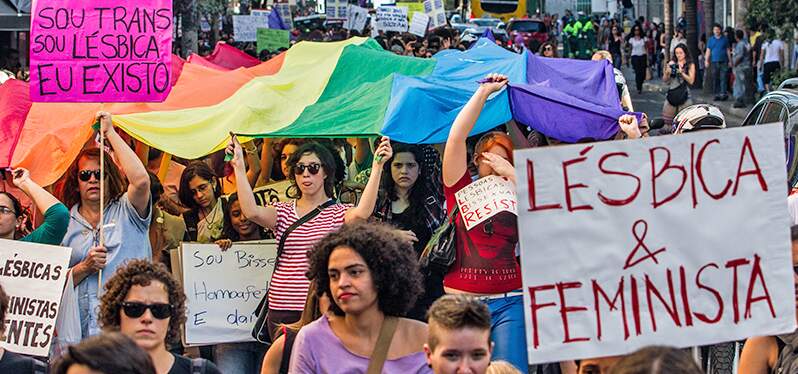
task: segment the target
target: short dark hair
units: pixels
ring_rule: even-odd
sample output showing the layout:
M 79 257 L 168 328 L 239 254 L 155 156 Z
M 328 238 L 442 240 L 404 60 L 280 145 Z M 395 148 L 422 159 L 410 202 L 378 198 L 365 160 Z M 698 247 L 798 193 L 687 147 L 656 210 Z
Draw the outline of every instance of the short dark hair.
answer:
M 81 201 L 78 178 L 80 161 L 84 158 L 90 158 L 99 160 L 101 151 L 97 148 L 83 149 L 78 155 L 74 162 L 70 166 L 66 174 L 65 180 L 61 192 L 61 199 L 68 209 L 82 202 Z M 110 197 L 109 201 L 113 201 L 119 199 L 126 191 L 127 183 L 119 169 L 108 154 L 109 153 L 103 151 L 104 165 L 107 182 L 106 196 Z
M 716 28 L 722 29 L 721 30 L 722 32 L 723 28 L 719 23 L 714 23 L 713 25 L 713 29 Z
M 303 155 L 310 154 L 315 154 L 319 159 L 327 177 L 324 181 L 324 189 L 327 196 L 331 197 L 335 196 L 336 172 L 337 163 L 335 161 L 335 157 L 327 146 L 317 142 L 309 142 L 299 146 L 295 153 L 287 160 L 287 164 L 290 175 L 286 176 L 291 182 L 288 193 L 289 197 L 301 198 L 302 194 L 296 183 L 296 176 L 294 171 L 297 164 Z
M 686 351 L 672 347 L 658 346 L 649 346 L 641 349 L 629 355 L 623 357 L 610 368 L 609 374 L 660 374 L 669 373 L 692 374 L 701 374 L 703 373 L 694 360 Z
M 329 258 L 334 250 L 341 247 L 351 248 L 363 258 L 369 268 L 378 296 L 378 308 L 387 316 L 404 316 L 414 305 L 418 297 L 423 291 L 419 266 L 412 244 L 400 238 L 393 227 L 379 223 L 356 222 L 343 225 L 338 231 L 329 234 L 315 245 L 315 249 L 310 252 L 310 264 L 307 277 L 316 284 L 317 295 L 328 294 L 331 300 L 330 309 L 338 316 L 346 314 L 336 305 L 330 286 L 328 267 Z
M 147 260 L 134 259 L 129 261 L 123 266 L 118 269 L 105 285 L 105 292 L 100 299 L 99 322 L 104 329 L 114 331 L 118 330 L 121 322 L 120 317 L 121 305 L 133 285 L 148 286 L 153 281 L 160 281 L 166 288 L 171 309 L 169 328 L 166 338 L 166 342 L 173 342 L 179 336 L 180 328 L 186 319 L 186 310 L 185 306 L 186 298 L 183 290 L 163 263 L 153 263 Z
M 735 37 L 738 39 L 743 40 L 744 36 L 744 34 L 743 30 L 738 29 L 736 30 L 735 31 Z
M 198 210 L 200 207 L 194 199 L 193 194 L 189 186 L 189 182 L 195 177 L 198 177 L 215 185 L 214 190 L 214 198 L 219 198 L 222 194 L 221 183 L 213 171 L 206 163 L 199 161 L 193 161 L 184 169 L 180 179 L 180 187 L 178 193 L 179 201 L 185 206 L 194 210 Z
M 428 339 L 428 345 L 433 352 L 439 342 L 438 338 L 434 332 L 437 328 L 442 328 L 446 330 L 455 330 L 467 328 L 471 328 L 487 331 L 491 329 L 491 315 L 487 305 L 473 297 L 460 294 L 450 294 L 441 297 L 432 304 L 427 314 L 430 331 Z
M 84 365 L 93 370 L 108 374 L 156 374 L 155 368 L 151 357 L 130 338 L 120 333 L 106 333 L 88 338 L 77 344 L 68 347 L 65 352 L 55 364 L 52 373 L 57 374 L 66 374 L 72 365 Z

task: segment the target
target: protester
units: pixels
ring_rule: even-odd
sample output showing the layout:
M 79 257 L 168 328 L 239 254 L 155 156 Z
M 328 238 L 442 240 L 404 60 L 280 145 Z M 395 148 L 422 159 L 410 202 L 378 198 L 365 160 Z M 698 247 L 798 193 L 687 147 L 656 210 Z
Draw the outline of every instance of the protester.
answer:
M 766 336 L 752 337 L 746 340 L 740 357 L 738 373 L 743 374 L 793 373 L 798 370 L 798 330 L 789 333 L 776 336 Z M 791 236 L 792 261 L 794 272 L 793 276 L 796 289 L 795 298 L 798 302 L 798 225 L 792 225 L 790 229 Z M 798 321 L 798 306 L 796 306 L 796 313 Z
M 19 200 L 13 194 L 0 190 L 0 238 L 12 240 L 18 239 L 22 241 L 54 245 L 60 244 L 67 230 L 69 223 L 69 212 L 66 207 L 51 194 L 33 181 L 28 170 L 23 168 L 19 168 L 9 171 L 12 178 L 12 183 L 30 198 L 39 211 L 44 214 L 44 221 L 39 227 L 28 235 L 22 236 L 19 229 L 25 222 L 31 219 L 24 214 L 23 208 Z
M 202 243 L 211 243 L 222 238 L 222 232 L 225 213 L 227 209 L 226 202 L 222 197 L 222 188 L 221 183 L 213 171 L 206 163 L 199 161 L 194 161 L 187 166 L 181 175 L 180 182 L 179 197 L 182 204 L 191 210 L 182 215 L 187 229 L 183 240 Z
M 152 207 L 151 224 L 149 231 L 149 236 L 152 252 L 152 257 L 153 261 L 166 264 L 168 268 L 171 268 L 170 256 L 169 251 L 179 247 L 186 231 L 185 221 L 180 217 L 175 216 L 167 212 L 162 208 L 163 202 L 169 199 L 164 194 L 164 188 L 159 181 L 157 176 L 149 171 L 151 191 L 151 195 L 154 203 Z
M 365 372 L 370 365 L 376 365 L 377 372 L 400 373 L 430 373 L 424 358 L 423 344 L 427 339 L 427 326 L 423 323 L 401 317 L 410 309 L 422 290 L 418 264 L 407 241 L 403 240 L 392 227 L 379 224 L 358 222 L 344 225 L 339 231 L 330 234 L 319 242 L 311 255 L 308 276 L 315 284 L 318 293 L 331 295 L 332 301 L 330 308 L 336 317 L 331 319 L 325 315 L 301 329 L 296 338 L 289 373 L 347 372 Z
M 141 258 L 148 259 L 152 256 L 148 234 L 151 217 L 150 179 L 146 169 L 135 153 L 115 131 L 110 113 L 100 111 L 96 116 L 100 121 L 100 132 L 113 151 L 119 164 L 119 169 L 107 153 L 96 148 L 84 149 L 77 157 L 66 173 L 62 201 L 71 208 L 69 227 L 61 245 L 72 248 L 69 264 L 77 294 L 82 336 L 87 337 L 99 333 L 95 311 L 98 304 L 98 289 L 113 272 L 129 259 Z M 104 158 L 104 213 L 100 213 L 100 157 Z M 99 279 L 99 270 L 103 270 L 103 279 Z M 100 237 L 101 231 L 104 235 L 104 241 Z M 127 184 L 123 176 L 127 176 Z
M 633 111 L 633 105 L 626 80 L 622 72 L 618 69 L 614 68 L 614 77 L 617 88 L 618 86 L 618 91 L 621 107 L 626 111 Z M 591 59 L 594 61 L 607 60 L 614 66 L 613 58 L 610 52 L 602 50 L 594 53 Z
M 382 193 L 377 203 L 374 217 L 379 221 L 389 223 L 401 230 L 399 234 L 412 244 L 417 259 L 434 232 L 446 217 L 443 193 L 432 181 L 433 177 L 432 166 L 425 162 L 425 156 L 422 146 L 393 143 L 394 158 L 384 166 L 384 173 L 391 178 L 384 178 Z M 443 295 L 443 274 L 431 269 L 424 269 L 424 292 L 408 314 L 409 318 L 426 322 L 426 311 L 434 300 Z
M 551 41 L 548 41 L 541 45 L 541 46 L 538 52 L 539 55 L 545 57 L 553 58 L 557 58 L 557 47 L 555 43 Z
M 491 313 L 486 305 L 473 297 L 460 294 L 444 296 L 434 302 L 428 313 L 429 331 L 428 341 L 424 346 L 427 361 L 435 374 L 443 374 L 466 373 L 481 374 L 485 373 L 491 363 L 491 356 L 494 344 L 491 340 Z
M 8 351 L 0 346 L 0 373 L 38 374 L 42 374 L 46 373 L 47 368 L 45 364 L 33 358 Z M 0 321 L 6 321 L 6 313 L 8 312 L 10 300 L 2 286 L 0 286 Z M 0 323 L 0 337 L 5 337 L 6 323 Z
M 330 298 L 325 294 L 319 295 L 313 282 L 308 289 L 307 301 L 300 320 L 292 324 L 286 325 L 281 325 L 278 331 L 279 336 L 277 337 L 269 348 L 263 360 L 263 364 L 261 374 L 271 374 L 275 373 L 284 374 L 288 374 L 288 369 L 290 365 L 290 359 L 297 334 L 301 328 L 316 320 L 324 314 L 329 318 L 334 318 L 333 314 L 327 315 L 330 307 Z
M 631 47 L 631 61 L 635 74 L 635 81 L 638 94 L 642 93 L 643 84 L 646 79 L 647 60 L 646 57 L 646 38 L 643 33 L 642 29 L 640 25 L 635 25 L 632 29 L 632 33 L 628 41 Z
M 456 231 L 456 251 L 455 260 L 444 280 L 444 288 L 447 293 L 469 294 L 477 296 L 486 302 L 491 311 L 493 322 L 491 337 L 496 344 L 494 356 L 499 359 L 507 360 L 520 369 L 527 368 L 527 358 L 520 268 L 516 258 L 515 249 L 518 242 L 518 231 L 515 214 L 502 212 L 466 231 L 462 216 L 458 213 L 454 220 Z M 457 116 L 451 128 L 445 148 L 443 160 L 443 180 L 448 212 L 457 207 L 456 193 L 473 182 L 468 169 L 466 140 L 489 96 L 507 85 L 507 77 L 491 73 L 487 78 L 490 82 L 482 84 Z M 478 169 L 478 178 L 494 175 L 502 176 L 515 183 L 515 175 L 512 163 L 513 143 L 505 133 L 491 132 L 482 136 L 476 146 L 472 162 Z M 491 281 L 475 275 L 484 272 L 498 272 L 505 275 L 504 279 Z
M 186 320 L 186 297 L 182 288 L 177 281 L 162 264 L 157 264 L 144 260 L 131 260 L 118 269 L 106 285 L 99 309 L 99 319 L 103 329 L 107 331 L 118 331 L 134 340 L 138 346 L 148 353 L 154 363 L 156 374 L 195 374 L 197 368 L 208 374 L 216 374 L 221 372 L 211 363 L 203 359 L 189 359 L 169 352 L 166 348 L 167 343 L 179 340 L 180 329 Z
M 711 66 L 711 81 L 714 86 L 715 101 L 724 101 L 728 99 L 727 82 L 727 76 L 729 67 L 731 67 L 731 46 L 729 40 L 723 35 L 721 25 L 716 23 L 713 27 L 713 36 L 708 39 L 705 57 L 705 66 Z
M 79 344 L 68 347 L 62 357 L 56 362 L 52 371 L 53 374 L 157 374 L 153 362 L 149 355 L 130 338 L 120 333 L 106 333 L 86 339 Z M 23 373 L 18 371 L 1 371 L 5 373 Z
M 695 82 L 696 76 L 696 68 L 690 55 L 689 50 L 685 44 L 680 44 L 674 49 L 673 54 L 675 58 L 668 62 L 668 65 L 664 72 L 663 81 L 668 84 L 668 91 L 666 95 L 666 99 L 663 104 L 662 115 L 665 126 L 668 129 L 672 128 L 673 120 L 674 116 L 684 108 L 690 106 L 693 102 L 690 93 L 690 86 Z
M 608 374 L 664 374 L 668 373 L 691 374 L 702 374 L 701 370 L 688 352 L 684 350 L 670 347 L 654 346 L 650 346 L 639 350 L 618 360 L 609 370 Z
M 372 171 L 360 201 L 356 207 L 332 203 L 337 165 L 334 156 L 327 147 L 315 142 L 302 145 L 287 161 L 290 170 L 289 175 L 292 185 L 291 189 L 300 197 L 296 200 L 276 203 L 272 206 L 257 206 L 250 186 L 245 183 L 238 183 L 238 194 L 243 214 L 251 221 L 273 231 L 279 240 L 288 232 L 284 245 L 271 281 L 268 296 L 269 309 L 267 317 L 268 331 L 273 332 L 279 324 L 289 324 L 299 320 L 304 306 L 309 282 L 304 273 L 308 265 L 306 255 L 316 241 L 344 224 L 369 218 L 374 210 L 383 166 L 393 155 L 389 139 L 383 138 L 372 163 Z M 226 151 L 233 154 L 232 164 L 238 179 L 246 179 L 243 161 L 243 150 L 234 138 Z M 295 227 L 295 223 L 307 216 L 308 220 Z
M 747 87 L 749 86 L 752 75 L 751 55 L 750 46 L 743 31 L 739 29 L 735 31 L 735 37 L 736 43 L 733 52 L 733 72 L 734 76 L 733 95 L 735 99 L 733 107 L 737 108 L 741 108 L 745 107 L 745 102 Z
M 772 88 L 771 84 L 773 76 L 779 72 L 782 67 L 786 66 L 784 62 L 784 51 L 785 47 L 783 42 L 777 37 L 773 31 L 767 31 L 767 38 L 761 46 L 760 62 L 763 67 L 763 78 L 766 92 L 770 92 Z

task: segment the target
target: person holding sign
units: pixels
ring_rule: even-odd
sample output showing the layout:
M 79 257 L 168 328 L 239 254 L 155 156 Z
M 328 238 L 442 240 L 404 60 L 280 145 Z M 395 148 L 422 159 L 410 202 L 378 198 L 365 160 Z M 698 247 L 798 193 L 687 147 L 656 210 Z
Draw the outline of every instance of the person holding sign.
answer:
M 518 240 L 517 216 L 509 212 L 501 211 L 467 231 L 462 214 L 458 213 L 454 219 L 456 230 L 455 261 L 444 279 L 444 288 L 447 293 L 473 295 L 486 301 L 494 322 L 490 337 L 495 343 L 494 358 L 508 361 L 520 369 L 527 369 L 527 357 L 521 277 L 521 271 L 516 258 L 515 250 Z M 472 178 L 468 171 L 466 139 L 474 126 L 485 103 L 491 95 L 503 89 L 507 84 L 507 76 L 492 74 L 487 77 L 455 119 L 448 136 L 443 159 L 443 180 L 448 212 L 459 208 L 455 194 L 472 183 Z M 475 148 L 473 163 L 477 165 L 479 178 L 495 175 L 506 178 L 515 184 L 515 174 L 512 164 L 513 145 L 508 135 L 500 132 L 491 132 L 482 136 Z
M 412 307 L 421 291 L 421 275 L 409 242 L 402 239 L 392 226 L 358 222 L 345 225 L 338 231 L 330 234 L 319 242 L 311 256 L 308 276 L 316 286 L 318 293 L 330 295 L 332 302 L 330 308 L 335 317 L 330 319 L 327 314 L 300 329 L 294 344 L 289 373 L 430 373 L 423 350 L 423 344 L 427 339 L 427 325 L 421 322 L 401 317 Z
M 186 320 L 186 297 L 182 288 L 163 264 L 156 264 L 146 260 L 132 260 L 118 270 L 106 285 L 106 292 L 103 294 L 99 311 L 99 321 L 105 331 L 118 331 L 134 340 L 138 346 L 148 353 L 152 360 L 157 374 L 191 374 L 196 373 L 221 374 L 214 364 L 203 359 L 190 359 L 173 354 L 166 349 L 166 341 L 176 341 L 180 333 L 180 329 Z
M 37 243 L 56 245 L 60 244 L 67 230 L 69 223 L 69 212 L 66 207 L 51 194 L 32 180 L 29 171 L 23 167 L 10 171 L 13 184 L 27 195 L 44 215 L 44 221 L 36 230 L 18 240 Z M 0 239 L 6 239 L 13 240 L 18 238 L 20 232 L 16 229 L 25 221 L 22 206 L 17 198 L 8 192 L 0 192 Z
M 148 234 L 151 217 L 150 179 L 146 169 L 135 153 L 115 131 L 110 113 L 98 112 L 97 117 L 100 123 L 100 135 L 106 139 L 116 157 L 119 167 L 113 161 L 106 152 L 96 148 L 84 149 L 66 173 L 62 200 L 70 209 L 70 224 L 61 245 L 72 248 L 70 264 L 78 300 L 82 334 L 84 338 L 99 333 L 95 311 L 98 304 L 98 284 L 102 285 L 126 260 L 138 258 L 150 259 L 152 255 Z M 100 201 L 100 183 L 104 183 L 104 201 Z M 104 158 L 104 171 L 100 169 L 100 157 Z M 103 279 L 99 279 L 98 270 L 103 270 Z M 104 235 L 103 241 L 100 237 L 101 231 Z
M 0 373 L 40 374 L 44 374 L 47 368 L 45 364 L 30 357 L 8 351 L 0 346 Z M 6 314 L 9 308 L 10 299 L 2 287 L 0 285 L 0 321 L 6 321 Z M 5 337 L 6 323 L 0 324 L 0 336 Z
M 278 246 L 278 256 L 268 295 L 268 308 L 267 322 L 270 333 L 280 325 L 299 321 L 305 303 L 309 280 L 304 276 L 308 266 L 307 254 L 315 243 L 327 234 L 336 230 L 345 223 L 368 219 L 374 210 L 383 166 L 393 155 L 389 139 L 383 136 L 372 164 L 372 171 L 360 201 L 356 207 L 342 204 L 335 204 L 333 200 L 336 170 L 334 156 L 326 146 L 315 142 L 303 144 L 287 161 L 290 170 L 289 175 L 292 185 L 291 189 L 300 197 L 296 200 L 276 203 L 272 206 L 258 206 L 251 187 L 248 183 L 237 183 L 238 194 L 243 214 L 253 222 L 273 231 L 282 245 Z M 234 136 L 226 151 L 233 154 L 232 163 L 237 180 L 246 180 L 243 150 Z

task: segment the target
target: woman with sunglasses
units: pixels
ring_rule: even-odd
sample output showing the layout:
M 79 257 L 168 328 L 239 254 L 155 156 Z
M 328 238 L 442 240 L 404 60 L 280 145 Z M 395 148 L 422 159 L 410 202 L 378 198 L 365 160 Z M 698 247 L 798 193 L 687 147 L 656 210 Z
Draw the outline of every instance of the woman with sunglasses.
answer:
M 305 304 L 309 281 L 305 275 L 308 265 L 307 253 L 312 250 L 314 244 L 327 234 L 336 230 L 345 223 L 368 219 L 374 210 L 384 164 L 394 155 L 388 137 L 383 137 L 375 153 L 370 177 L 357 206 L 332 203 L 336 181 L 336 162 L 329 148 L 316 142 L 302 144 L 288 160 L 289 175 L 292 185 L 289 189 L 289 196 L 299 196 L 296 200 L 276 203 L 272 206 L 257 206 L 251 187 L 245 183 L 237 183 L 239 199 L 243 214 L 253 222 L 274 232 L 279 242 L 288 228 L 305 216 L 316 211 L 316 215 L 291 231 L 284 241 L 284 245 L 271 281 L 268 296 L 269 309 L 267 316 L 268 331 L 273 334 L 279 324 L 290 324 L 299 320 Z M 233 154 L 232 164 L 237 179 L 242 180 L 246 177 L 241 146 L 234 136 L 226 152 Z
M 169 352 L 166 348 L 167 342 L 178 341 L 181 326 L 186 320 L 185 294 L 182 288 L 164 265 L 144 260 L 132 260 L 124 266 L 118 269 L 105 286 L 105 291 L 102 297 L 99 312 L 99 319 L 104 331 L 118 331 L 134 340 L 138 346 L 147 352 L 152 359 L 157 374 L 191 374 L 198 372 L 209 374 L 221 373 L 212 363 L 202 359 L 192 360 Z M 200 368 L 194 372 L 193 368 Z
M 467 231 L 462 216 L 458 212 L 453 221 L 456 228 L 455 261 L 444 278 L 444 290 L 450 294 L 465 294 L 474 296 L 486 303 L 490 309 L 493 322 L 490 339 L 495 342 L 494 358 L 508 361 L 520 369 L 527 370 L 527 355 L 525 335 L 521 275 L 520 267 L 516 259 L 516 246 L 518 242 L 517 216 L 508 212 L 500 212 Z M 444 152 L 443 163 L 443 173 L 444 191 L 449 213 L 457 208 L 456 193 L 473 182 L 469 170 L 466 141 L 474 126 L 488 97 L 504 88 L 508 81 L 504 75 L 491 74 L 487 78 L 488 82 L 481 85 L 458 115 L 451 128 Z M 478 178 L 494 175 L 504 177 L 515 184 L 515 173 L 512 165 L 513 145 L 508 135 L 494 130 L 482 136 L 476 145 L 472 162 L 478 170 Z M 502 277 L 492 277 L 487 274 L 502 274 Z
M 32 180 L 29 171 L 23 168 L 19 168 L 10 171 L 13 184 L 30 198 L 34 204 L 44 216 L 44 221 L 36 230 L 25 236 L 21 236 L 18 228 L 25 223 L 26 219 L 21 203 L 15 196 L 8 192 L 0 192 L 0 239 L 18 240 L 44 244 L 59 245 L 66 233 L 69 222 L 69 212 L 64 205 L 51 194 Z
M 542 45 L 539 50 L 539 55 L 545 57 L 553 58 L 557 58 L 557 50 L 556 46 L 553 42 L 549 41 L 548 41 Z
M 113 151 L 119 167 L 106 152 L 101 152 L 99 148 L 83 149 L 67 172 L 63 187 L 62 200 L 67 207 L 71 207 L 69 227 L 61 245 L 72 248 L 70 266 L 77 295 L 82 334 L 84 338 L 99 333 L 95 310 L 98 304 L 98 285 L 104 284 L 118 267 L 130 259 L 150 259 L 152 255 L 149 237 L 149 227 L 151 219 L 151 204 L 150 179 L 145 167 L 135 153 L 114 129 L 110 112 L 99 112 L 97 117 L 101 125 L 100 131 Z M 100 222 L 100 182 L 104 183 L 104 213 Z M 105 178 L 101 182 L 100 157 L 104 157 Z M 104 245 L 100 246 L 101 227 L 104 234 Z M 103 280 L 98 277 L 99 269 L 103 269 Z

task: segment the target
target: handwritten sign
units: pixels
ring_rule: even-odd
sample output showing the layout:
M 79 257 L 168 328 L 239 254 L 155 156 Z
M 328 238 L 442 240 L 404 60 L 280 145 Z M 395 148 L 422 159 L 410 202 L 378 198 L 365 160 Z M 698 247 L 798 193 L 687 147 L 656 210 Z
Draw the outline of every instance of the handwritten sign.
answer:
M 268 16 L 262 16 L 242 15 L 240 16 L 233 16 L 234 36 L 235 41 L 242 42 L 257 42 L 257 28 L 268 28 Z
M 408 9 L 408 18 L 411 19 L 417 13 L 424 13 L 424 4 L 421 2 L 397 2 L 395 5 L 398 7 L 403 7 Z
M 408 32 L 422 37 L 426 36 L 427 26 L 430 20 L 429 16 L 420 12 L 416 12 L 412 17 L 411 23 L 410 23 Z
M 173 21 L 171 0 L 144 0 L 126 3 L 108 0 L 38 0 L 35 4 L 31 27 L 31 76 L 30 95 L 33 102 L 159 102 L 165 100 L 170 91 Z
M 514 156 L 518 182 L 520 238 L 528 354 L 530 364 L 626 354 L 647 345 L 699 346 L 742 339 L 755 335 L 773 335 L 794 331 L 796 324 L 789 223 L 785 200 L 787 184 L 785 177 L 783 131 L 780 126 L 765 125 L 653 138 L 516 151 Z
M 375 22 L 377 26 L 377 29 L 387 32 L 393 31 L 400 32 L 406 32 L 408 28 L 407 8 L 391 6 L 382 6 L 377 8 L 375 18 Z
M 347 12 L 347 21 L 344 26 L 346 29 L 353 30 L 360 32 L 364 29 L 368 18 L 368 10 L 353 4 L 349 4 Z
M 345 0 L 326 0 L 325 5 L 327 19 L 342 19 L 346 20 L 348 17 L 347 10 L 348 12 L 348 2 Z
M 445 9 L 444 5 L 443 0 L 425 0 L 423 3 L 424 8 L 424 12 L 430 17 L 430 29 L 434 29 L 443 26 L 447 25 L 446 18 Z
M 232 247 L 223 253 L 216 244 L 183 243 L 181 248 L 182 282 L 187 298 L 188 317 L 185 326 L 185 343 L 191 345 L 206 345 L 219 343 L 252 341 L 251 331 L 256 319 L 254 312 L 258 304 L 266 293 L 276 259 L 276 244 L 273 240 L 257 243 L 234 243 Z
M 289 187 L 291 186 L 290 180 L 284 180 L 282 181 L 274 182 L 261 187 L 256 188 L 253 190 L 257 204 L 262 206 L 272 204 L 276 202 L 287 202 L 291 200 L 287 196 Z
M 71 248 L 0 239 L 0 284 L 9 297 L 9 304 L 5 323 L 5 339 L 2 346 L 10 351 L 34 356 L 47 357 L 54 338 L 56 320 L 66 278 L 71 251 Z
M 506 211 L 517 215 L 516 203 L 517 199 L 514 185 L 509 181 L 502 177 L 494 176 L 489 176 L 477 180 L 459 191 L 455 195 L 460 213 L 464 220 L 467 230 L 468 230 L 501 212 Z
M 276 10 L 280 16 L 283 22 L 289 29 L 293 29 L 293 19 L 291 10 L 290 6 L 296 4 L 284 3 L 278 3 L 273 5 L 273 10 Z
M 290 36 L 288 30 L 262 28 L 258 28 L 257 33 L 257 49 L 259 54 L 264 49 L 272 52 L 276 52 L 281 48 L 289 48 L 290 44 Z

